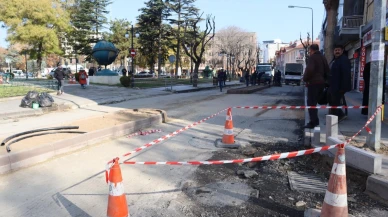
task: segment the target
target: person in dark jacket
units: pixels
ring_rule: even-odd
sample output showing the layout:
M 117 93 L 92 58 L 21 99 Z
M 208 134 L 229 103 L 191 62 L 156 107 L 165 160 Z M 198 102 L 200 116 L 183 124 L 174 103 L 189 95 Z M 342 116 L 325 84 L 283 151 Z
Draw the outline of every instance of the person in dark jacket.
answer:
M 247 87 L 249 86 L 249 82 L 250 74 L 248 69 L 245 73 L 244 78 L 245 78 L 245 82 Z
M 65 76 L 64 70 L 63 70 L 62 66 L 58 63 L 57 67 L 54 73 L 54 78 L 57 80 L 58 84 L 58 90 L 57 95 L 60 95 L 64 93 L 63 88 L 64 84 L 64 80 L 63 80 Z
M 218 71 L 218 75 L 217 76 L 220 89 L 220 92 L 222 92 L 222 88 L 224 84 L 224 79 L 226 75 L 224 74 L 226 74 L 224 70 L 222 70 L 222 69 Z
M 369 62 L 367 63 L 366 63 L 363 74 L 364 83 L 363 98 L 362 102 L 362 106 L 368 106 L 369 102 L 369 93 L 370 79 L 370 75 L 371 63 Z M 368 115 L 368 108 L 364 108 L 361 110 L 361 114 L 366 115 Z
M 223 72 L 223 76 L 224 74 L 223 81 L 223 86 L 226 86 L 227 74 L 227 73 L 224 69 Z
M 351 90 L 351 66 L 350 61 L 347 56 L 343 54 L 344 48 L 340 45 L 335 45 L 334 50 L 334 58 L 330 64 L 330 70 L 328 94 L 328 101 L 330 106 L 341 106 L 341 102 L 344 98 L 345 93 Z M 333 109 L 329 112 L 332 114 L 338 116 L 338 120 L 339 122 L 347 118 L 342 109 Z
M 95 68 L 94 67 L 90 67 L 89 71 L 88 72 L 88 76 L 93 76 L 95 72 Z
M 303 80 L 306 84 L 308 90 L 307 99 L 307 106 L 316 106 L 320 96 L 323 94 L 325 83 L 325 78 L 329 70 L 329 66 L 325 57 L 320 53 L 318 44 L 312 44 L 309 48 L 310 57 L 303 76 Z M 310 121 L 305 127 L 306 128 L 312 129 L 317 126 L 319 126 L 319 122 L 318 113 L 317 109 L 308 109 Z
M 255 71 L 252 73 L 252 85 L 256 85 L 257 79 L 257 73 L 259 72 Z

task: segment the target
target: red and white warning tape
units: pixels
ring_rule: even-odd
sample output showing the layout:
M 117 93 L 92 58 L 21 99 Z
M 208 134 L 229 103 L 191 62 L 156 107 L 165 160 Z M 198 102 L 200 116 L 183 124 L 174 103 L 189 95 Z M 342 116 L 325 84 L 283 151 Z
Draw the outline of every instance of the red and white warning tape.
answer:
M 370 123 L 382 109 L 382 106 L 379 106 L 374 114 L 369 118 L 364 127 L 359 130 L 355 135 L 342 144 L 338 144 L 329 146 L 324 146 L 322 147 L 305 150 L 284 153 L 264 156 L 260 157 L 243 159 L 227 160 L 202 161 L 173 161 L 159 162 L 151 161 L 145 162 L 125 161 L 124 164 L 128 164 L 132 165 L 136 164 L 145 165 L 210 165 L 233 164 L 239 163 L 256 162 L 282 159 L 287 158 L 291 158 L 304 155 L 307 155 L 335 148 L 339 146 L 345 146 L 358 135 L 360 134 L 363 129 L 367 127 Z
M 210 165 L 233 164 L 239 163 L 256 162 L 272 160 L 275 160 L 287 158 L 292 158 L 300 156 L 307 155 L 318 152 L 324 151 L 335 148 L 336 147 L 344 144 L 336 144 L 338 145 L 325 146 L 317 148 L 305 150 L 290 152 L 278 154 L 270 155 L 259 157 L 243 159 L 227 160 L 202 161 L 184 161 L 180 162 L 178 161 L 156 162 L 143 162 L 125 161 L 124 164 L 128 164 L 135 165 L 133 164 L 150 165 Z
M 228 109 L 224 109 L 208 117 L 189 125 L 176 131 L 159 138 L 136 149 L 123 155 L 123 157 L 126 157 L 132 154 L 139 152 L 143 150 L 159 143 L 163 141 L 173 137 L 177 135 L 182 132 L 194 127 L 214 117 L 227 110 Z M 105 170 L 106 176 L 106 180 L 108 180 L 108 174 L 111 166 L 110 166 L 113 162 L 115 160 L 110 160 L 106 165 L 106 172 Z
M 369 133 L 367 134 L 372 134 L 372 132 L 370 128 L 368 126 L 373 120 L 382 109 L 383 107 L 383 105 L 380 105 L 376 110 L 373 115 L 369 118 L 364 126 L 354 135 L 345 142 L 345 145 L 349 144 L 355 137 L 361 133 L 363 129 L 367 129 L 365 130 Z
M 231 108 L 240 109 L 310 109 L 339 109 L 341 108 L 346 109 L 344 108 L 353 109 L 357 109 L 368 108 L 368 106 L 236 106 L 238 107 L 233 107 Z
M 134 136 L 143 135 L 149 135 L 149 134 L 162 132 L 163 131 L 159 129 L 157 130 L 141 131 L 139 131 L 139 132 L 128 135 L 127 139 L 128 138 L 130 138 Z

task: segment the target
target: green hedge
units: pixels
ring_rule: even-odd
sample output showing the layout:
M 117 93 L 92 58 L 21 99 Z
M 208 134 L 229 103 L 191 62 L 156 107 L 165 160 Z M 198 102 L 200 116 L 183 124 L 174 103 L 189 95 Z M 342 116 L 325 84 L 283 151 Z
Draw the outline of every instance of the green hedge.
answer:
M 125 87 L 130 87 L 131 79 L 131 77 L 129 76 L 122 76 L 120 79 L 121 86 L 122 85 Z

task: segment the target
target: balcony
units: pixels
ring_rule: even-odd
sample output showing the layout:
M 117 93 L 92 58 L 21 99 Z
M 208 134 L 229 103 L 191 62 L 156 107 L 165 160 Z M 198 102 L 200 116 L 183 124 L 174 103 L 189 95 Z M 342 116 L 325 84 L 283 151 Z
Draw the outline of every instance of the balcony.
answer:
M 363 23 L 363 16 L 361 15 L 354 15 L 352 16 L 343 16 L 339 21 L 339 36 L 343 36 L 358 37 L 359 33 L 359 28 Z

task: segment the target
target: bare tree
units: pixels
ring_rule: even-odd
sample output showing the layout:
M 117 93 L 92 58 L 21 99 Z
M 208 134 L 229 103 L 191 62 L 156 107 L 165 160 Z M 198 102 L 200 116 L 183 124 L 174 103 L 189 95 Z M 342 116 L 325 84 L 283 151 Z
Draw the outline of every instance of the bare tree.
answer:
M 252 33 L 247 32 L 239 27 L 233 26 L 228 27 L 221 30 L 216 33 L 217 43 L 219 52 L 229 55 L 234 57 L 233 63 L 236 63 L 236 68 L 242 71 L 246 70 L 251 67 L 256 61 L 256 42 L 253 38 Z M 234 76 L 236 75 L 234 71 L 235 67 L 232 67 L 233 75 Z
M 326 34 L 325 35 L 324 50 L 325 56 L 328 62 L 330 62 L 333 58 L 334 35 L 336 26 L 337 26 L 337 16 L 339 4 L 339 0 L 323 0 L 323 4 L 324 4 L 326 10 L 327 22 Z
M 309 56 L 308 53 L 308 49 L 310 45 L 309 40 L 310 42 L 310 35 L 311 34 L 307 33 L 307 41 L 305 42 L 303 42 L 303 40 L 300 33 L 300 40 L 302 45 L 303 45 L 305 52 L 305 59 L 306 65 L 308 64 L 308 60 Z
M 193 86 L 197 88 L 198 78 L 199 65 L 203 62 L 205 49 L 209 42 L 214 38 L 215 32 L 215 17 L 211 15 L 207 15 L 205 20 L 206 24 L 205 30 L 203 31 L 200 30 L 199 23 L 202 19 L 203 12 L 200 16 L 197 14 L 195 19 L 191 21 L 186 23 L 184 27 L 184 36 L 182 39 L 183 48 L 187 56 L 191 58 L 194 63 L 194 67 Z M 188 45 L 192 45 L 191 49 L 193 49 L 191 53 L 188 49 Z

